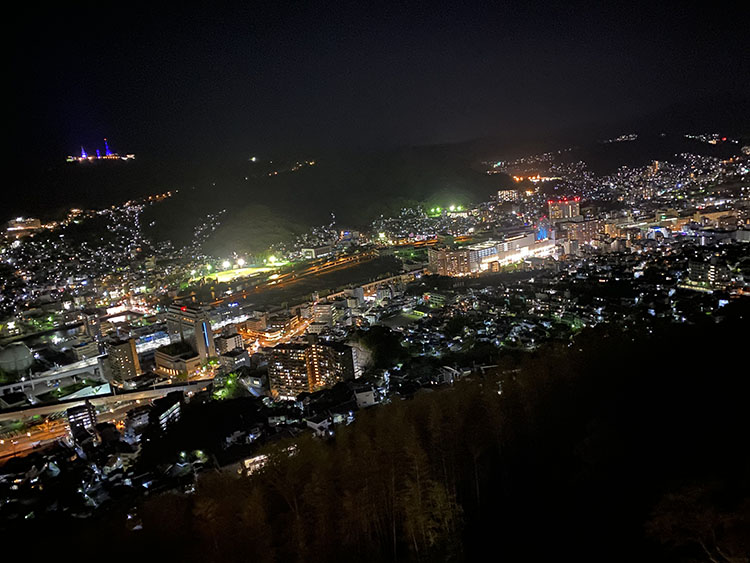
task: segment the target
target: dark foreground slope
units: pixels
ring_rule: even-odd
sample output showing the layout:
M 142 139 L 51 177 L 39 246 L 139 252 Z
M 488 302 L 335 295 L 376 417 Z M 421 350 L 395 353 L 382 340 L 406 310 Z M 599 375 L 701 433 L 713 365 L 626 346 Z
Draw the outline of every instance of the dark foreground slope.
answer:
M 728 561 L 747 561 L 750 537 L 750 452 L 747 447 L 749 387 L 746 360 L 746 313 L 737 310 L 720 324 L 709 318 L 703 326 L 668 326 L 627 330 L 605 326 L 581 334 L 571 346 L 555 344 L 501 366 L 505 372 L 360 413 L 355 425 L 340 429 L 331 443 L 301 438 L 295 457 L 280 453 L 288 444 L 276 445 L 277 461 L 250 479 L 240 480 L 225 474 L 205 472 L 193 496 L 164 495 L 148 498 L 140 508 L 144 530 L 127 533 L 121 513 L 105 511 L 98 520 L 46 525 L 44 534 L 63 549 L 119 556 L 188 561 L 462 561 L 491 560 L 514 561 L 566 560 L 583 561 Z

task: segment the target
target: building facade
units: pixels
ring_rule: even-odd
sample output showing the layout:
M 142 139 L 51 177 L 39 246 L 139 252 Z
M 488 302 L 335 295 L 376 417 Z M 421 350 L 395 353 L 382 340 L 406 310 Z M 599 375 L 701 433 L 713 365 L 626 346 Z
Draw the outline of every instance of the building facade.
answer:
M 86 401 L 84 405 L 69 408 L 66 412 L 70 432 L 73 438 L 77 441 L 89 437 L 97 422 L 97 418 L 95 408 L 90 402 Z
M 173 305 L 168 310 L 166 322 L 169 336 L 172 343 L 183 342 L 187 344 L 200 356 L 201 360 L 205 362 L 208 358 L 216 356 L 216 349 L 208 315 L 202 309 L 193 306 Z
M 135 378 L 142 374 L 142 372 L 135 344 L 135 339 L 132 338 L 127 340 L 117 340 L 107 344 L 108 361 L 111 377 L 115 380 L 121 382 L 127 381 Z
M 548 200 L 548 208 L 549 218 L 552 220 L 571 219 L 580 215 L 580 197 L 575 197 L 573 198 L 564 198 L 556 200 Z
M 298 343 L 280 344 L 273 349 L 269 363 L 269 382 L 273 395 L 286 399 L 294 399 L 302 392 L 313 392 L 345 380 L 353 379 L 355 375 L 354 350 L 349 346 L 338 343 L 313 342 L 309 344 Z

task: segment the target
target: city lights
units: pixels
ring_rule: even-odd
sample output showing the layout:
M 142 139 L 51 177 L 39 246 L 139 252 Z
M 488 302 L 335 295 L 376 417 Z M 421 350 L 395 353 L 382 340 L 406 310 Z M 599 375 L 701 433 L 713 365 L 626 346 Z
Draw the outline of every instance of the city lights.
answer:
M 750 313 L 750 159 L 746 11 L 653 5 L 585 9 L 517 3 L 471 7 L 396 4 L 298 7 L 296 3 L 203 5 L 141 11 L 107 3 L 88 10 L 31 6 L 12 26 L 11 78 L 13 125 L 0 236 L 0 523 L 9 560 L 132 559 L 295 561 L 442 561 L 505 560 L 747 561 L 748 486 L 739 470 L 750 465 L 746 432 L 748 317 Z

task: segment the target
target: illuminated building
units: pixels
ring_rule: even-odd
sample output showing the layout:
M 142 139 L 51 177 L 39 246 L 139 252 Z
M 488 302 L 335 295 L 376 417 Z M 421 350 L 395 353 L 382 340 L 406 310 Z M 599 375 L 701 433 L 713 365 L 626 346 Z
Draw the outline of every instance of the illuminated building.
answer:
M 315 303 L 313 307 L 312 318 L 315 323 L 323 324 L 330 327 L 333 323 L 333 311 L 334 307 L 332 303 Z
M 498 202 L 516 202 L 520 199 L 518 190 L 513 189 L 508 189 L 504 190 L 498 190 L 497 196 Z
M 580 197 L 575 197 L 573 198 L 564 198 L 557 200 L 548 200 L 548 209 L 550 220 L 571 219 L 580 215 Z
M 525 260 L 529 258 L 540 258 L 552 256 L 555 250 L 555 244 L 554 233 L 550 239 L 536 240 L 536 233 L 532 231 L 507 238 L 502 242 L 498 244 L 497 263 L 498 267 Z
M 329 343 L 312 342 L 306 350 L 306 359 L 311 384 L 314 390 L 324 387 L 331 386 L 340 381 L 354 379 L 355 371 L 353 349 L 347 345 L 333 342 Z
M 486 269 L 486 264 L 497 261 L 498 249 L 498 242 L 492 240 L 467 246 L 469 253 L 469 267 L 472 272 L 477 272 Z
M 305 350 L 306 345 L 290 343 L 276 346 L 272 351 L 268 366 L 269 372 L 269 383 L 273 394 L 283 399 L 295 399 L 300 393 L 312 391 L 308 377 Z
M 98 357 L 100 354 L 98 342 L 92 341 L 82 342 L 71 347 L 76 361 L 80 361 L 89 358 Z
M 284 313 L 275 315 L 267 319 L 266 324 L 266 328 L 267 332 L 278 332 L 282 334 L 289 334 L 299 327 L 301 320 L 300 316 L 295 314 Z
M 302 251 L 303 257 L 306 259 L 314 259 L 327 256 L 332 253 L 333 249 L 330 245 L 325 245 L 320 247 L 310 248 L 303 248 Z
M 243 366 L 250 367 L 251 363 L 248 351 L 242 348 L 235 348 L 235 349 L 224 352 L 219 356 L 219 361 L 221 365 L 231 371 Z
M 274 395 L 284 399 L 295 399 L 300 393 L 316 391 L 344 380 L 353 379 L 355 374 L 353 349 L 349 346 L 337 343 L 313 342 L 309 344 L 295 343 L 277 345 L 272 351 L 269 363 L 269 384 Z
M 469 258 L 469 251 L 465 249 L 433 248 L 428 248 L 428 268 L 430 272 L 440 275 L 447 276 L 453 276 L 466 275 L 471 273 Z
M 695 284 L 710 289 L 720 289 L 726 286 L 730 279 L 730 273 L 728 267 L 723 263 L 719 261 L 715 256 L 709 260 L 704 262 L 694 261 L 689 261 L 689 280 Z
M 236 333 L 222 335 L 216 338 L 215 342 L 220 355 L 230 351 L 243 348 L 243 341 L 241 336 Z
M 183 391 L 174 391 L 162 398 L 153 401 L 154 406 L 149 415 L 150 424 L 159 428 L 162 432 L 166 432 L 171 426 L 180 420 L 183 401 Z
M 116 381 L 122 382 L 130 380 L 142 374 L 134 338 L 126 340 L 117 340 L 107 344 L 108 361 L 111 377 Z
M 202 361 L 206 361 L 209 357 L 216 357 L 214 339 L 208 316 L 202 309 L 192 306 L 171 305 L 167 314 L 167 330 L 171 342 L 183 342 L 189 345 L 198 355 Z
M 83 311 L 84 319 L 84 323 L 86 334 L 90 337 L 96 340 L 101 339 L 102 333 L 102 328 L 99 313 L 96 309 L 86 309 Z
M 66 412 L 71 436 L 77 441 L 87 438 L 91 436 L 90 432 L 95 426 L 97 422 L 96 411 L 92 404 L 87 400 L 84 405 L 69 408 Z
M 438 248 L 428 248 L 429 263 L 428 268 L 431 272 L 447 276 L 461 276 L 496 270 L 501 266 L 531 258 L 537 258 L 550 256 L 554 253 L 555 243 L 554 239 L 537 240 L 536 232 L 532 231 L 509 237 L 502 241 L 487 241 L 471 245 L 460 249 Z
M 585 221 L 569 221 L 558 223 L 558 226 L 564 231 L 566 240 L 576 240 L 581 244 L 588 243 L 597 238 L 604 229 L 604 225 L 602 221 L 597 219 Z
M 186 342 L 177 341 L 171 344 L 157 348 L 154 355 L 156 367 L 155 369 L 156 373 L 170 377 L 182 376 L 189 375 L 198 371 L 202 367 L 203 363 L 201 356 L 194 351 L 190 345 Z
M 646 239 L 662 239 L 670 237 L 671 233 L 669 229 L 665 227 L 656 225 L 649 227 L 646 233 Z
M 42 228 L 40 219 L 32 218 L 18 217 L 8 222 L 7 233 L 18 238 L 19 237 L 32 233 L 41 229 Z

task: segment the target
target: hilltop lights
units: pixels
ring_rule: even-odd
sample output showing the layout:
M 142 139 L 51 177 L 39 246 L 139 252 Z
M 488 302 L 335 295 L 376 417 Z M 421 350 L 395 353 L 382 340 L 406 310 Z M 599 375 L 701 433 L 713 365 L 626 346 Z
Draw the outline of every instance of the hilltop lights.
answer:
M 464 210 L 464 206 L 453 204 L 445 208 L 443 208 L 438 206 L 430 208 L 427 211 L 428 214 L 435 215 L 440 214 L 444 212 L 460 212 Z

